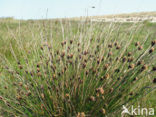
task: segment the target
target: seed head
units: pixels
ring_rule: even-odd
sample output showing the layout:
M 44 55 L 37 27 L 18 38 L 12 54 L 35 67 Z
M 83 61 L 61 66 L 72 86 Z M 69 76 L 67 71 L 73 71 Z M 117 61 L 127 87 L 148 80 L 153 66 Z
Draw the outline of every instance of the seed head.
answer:
M 156 44 L 156 40 L 153 40 L 151 43 L 152 47 L 153 46 Z
M 88 51 L 86 49 L 83 54 L 86 55 L 88 54 Z
M 48 46 L 48 42 L 44 42 L 43 45 L 44 46 Z
M 73 40 L 70 40 L 70 44 L 74 43 L 73 42 Z
M 19 69 L 23 69 L 23 66 L 21 65 L 19 65 Z
M 99 93 L 96 93 L 96 97 L 99 97 L 100 96 Z
M 64 68 L 64 71 L 68 70 L 67 69 L 66 65 Z
M 45 97 L 43 93 L 41 93 L 41 98 L 44 99 Z
M 17 63 L 19 66 L 21 64 L 19 60 Z
M 138 77 L 136 77 L 135 76 L 134 81 L 138 80 Z
M 110 78 L 109 77 L 109 74 L 108 73 L 103 77 L 106 79 Z
M 114 89 L 112 87 L 110 90 L 110 93 L 112 93 Z
M 54 73 L 53 75 L 53 79 L 56 79 L 56 75 Z
M 43 110 L 44 106 L 45 108 L 44 104 L 41 104 L 41 110 Z
M 28 74 L 28 72 L 29 71 L 25 70 L 25 73 Z
M 99 111 L 104 115 L 106 114 L 106 110 L 103 108 Z
M 156 71 L 156 67 L 155 65 L 152 69 L 152 71 Z
M 103 75 L 100 79 L 102 82 L 104 79 Z
M 119 73 L 120 71 L 119 67 L 118 69 L 115 69 L 115 72 Z
M 144 63 L 144 61 L 142 60 L 138 62 L 137 65 L 143 65 Z
M 26 96 L 30 96 L 31 95 L 31 91 L 29 90 L 26 94 Z
M 38 69 L 40 67 L 40 63 L 38 63 L 37 65 Z
M 116 61 L 120 60 L 119 59 L 119 57 L 116 57 Z
M 84 59 L 84 62 L 87 63 L 87 59 Z
M 128 56 L 131 56 L 132 54 L 132 52 L 128 52 Z
M 129 69 L 134 69 L 135 65 L 134 64 L 130 64 L 129 67 Z
M 70 59 L 70 54 L 68 54 L 67 57 L 67 59 Z
M 131 62 L 135 59 L 133 57 L 128 57 L 128 62 Z
M 4 97 L 0 96 L 0 100 L 3 100 L 3 98 Z
M 135 93 L 132 92 L 131 91 L 129 95 L 131 96 Z
M 117 78 L 117 80 L 121 80 L 123 78 L 121 76 Z
M 86 71 L 86 75 L 90 74 L 89 73 L 89 71 Z
M 37 68 L 37 72 L 40 72 L 40 68 Z
M 117 46 L 118 44 L 118 42 L 115 42 L 114 45 Z
M 37 76 L 41 77 L 43 75 L 41 74 L 43 73 L 39 72 L 38 71 Z
M 97 45 L 96 48 L 99 49 L 100 47 L 100 45 Z
M 114 53 L 110 52 L 109 51 L 108 56 L 112 56 L 113 54 Z
M 62 41 L 64 42 L 61 42 L 62 48 L 66 43 L 66 41 Z
M 153 46 L 149 51 L 149 53 L 152 53 L 154 50 Z
M 142 71 L 149 69 L 148 68 L 148 66 L 147 65 L 143 65 L 142 67 Z
M 62 59 L 65 55 L 65 51 L 62 51 L 61 55 Z
M 29 90 L 29 87 L 26 85 L 24 85 L 24 88 L 27 90 Z
M 73 53 L 71 53 L 70 56 L 70 58 L 73 58 Z
M 97 62 L 97 64 L 100 64 L 100 59 L 98 59 Z
M 82 49 L 78 48 L 78 52 L 80 52 L 80 50 Z
M 153 83 L 156 83 L 156 78 L 154 78 L 153 81 Z
M 66 93 L 65 96 L 65 98 L 69 99 L 70 96 L 69 93 Z
M 114 46 L 112 44 L 108 44 L 108 48 L 112 48 Z
M 19 95 L 16 96 L 17 100 L 21 100 L 23 98 Z
M 79 59 L 83 58 L 81 57 L 83 56 L 79 55 Z
M 71 60 L 67 61 L 71 64 L 73 64 L 73 61 Z
M 11 107 L 10 103 L 7 101 L 6 100 L 6 105 L 9 107 Z
M 140 44 L 140 42 L 136 42 L 135 45 L 135 46 L 139 46 Z
M 82 84 L 83 82 L 83 80 L 79 79 L 79 84 Z
M 102 56 L 101 61 L 104 61 L 104 57 L 103 58 Z
M 124 62 L 126 62 L 127 58 L 125 55 L 122 60 Z
M 53 46 L 48 45 L 48 46 L 49 51 L 52 47 Z
M 42 90 L 44 90 L 44 86 L 42 85 L 40 86 Z
M 144 47 L 140 46 L 139 45 L 138 50 L 142 50 L 143 48 Z
M 43 46 L 41 46 L 40 49 L 43 50 L 44 50 Z
M 82 68 L 84 69 L 86 67 L 86 63 L 82 63 Z
M 94 102 L 95 101 L 95 97 L 94 96 L 90 96 L 89 100 Z
M 118 50 L 122 47 L 118 45 L 116 47 L 117 51 Z
M 104 91 L 102 87 L 98 88 L 96 90 L 97 93 L 104 94 Z
M 19 82 L 19 86 L 22 86 L 24 84 L 21 82 Z
M 86 116 L 84 112 L 78 112 L 77 116 L 75 117 L 85 117 Z
M 104 96 L 101 97 L 103 101 L 105 98 Z
M 80 46 L 80 43 L 78 43 L 78 46 Z
M 56 54 L 59 55 L 59 50 L 58 51 L 57 49 Z

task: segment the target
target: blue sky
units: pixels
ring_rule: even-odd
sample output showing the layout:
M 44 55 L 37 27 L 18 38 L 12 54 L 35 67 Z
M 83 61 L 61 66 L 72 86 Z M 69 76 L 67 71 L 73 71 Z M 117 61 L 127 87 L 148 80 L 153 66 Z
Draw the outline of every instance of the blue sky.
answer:
M 109 14 L 128 13 L 132 12 L 151 11 L 156 11 L 156 0 L 0 0 L 0 17 L 6 17 L 10 16 L 19 19 L 32 19 L 51 18 L 70 17 L 86 16 L 87 14 L 90 15 L 102 15 Z M 95 8 L 90 8 L 93 6 L 95 6 Z M 47 16 L 46 18 L 46 14 L 47 12 Z M 47 11 L 48 8 L 48 13 Z

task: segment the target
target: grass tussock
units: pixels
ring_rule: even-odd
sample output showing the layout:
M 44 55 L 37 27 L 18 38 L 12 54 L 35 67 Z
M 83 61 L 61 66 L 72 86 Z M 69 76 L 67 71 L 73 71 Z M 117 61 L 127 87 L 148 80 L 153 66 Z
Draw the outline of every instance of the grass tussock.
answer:
M 155 73 L 156 75 L 156 40 L 151 36 L 149 32 L 144 32 L 142 29 L 144 25 L 142 24 L 116 24 L 107 24 L 87 22 L 73 22 L 64 20 L 66 21 L 42 21 L 30 22 L 26 25 L 19 25 L 13 29 L 7 28 L 8 32 L 7 42 L 8 48 L 4 44 L 3 47 L 6 51 L 1 51 L 1 58 L 0 101 L 0 114 L 7 116 L 22 116 L 51 117 L 55 116 L 60 117 L 70 117 L 74 116 L 78 117 L 95 116 L 97 117 L 106 116 L 110 117 L 120 115 L 122 105 L 126 105 L 126 106 L 137 103 L 142 97 L 150 93 L 153 89 L 156 82 Z

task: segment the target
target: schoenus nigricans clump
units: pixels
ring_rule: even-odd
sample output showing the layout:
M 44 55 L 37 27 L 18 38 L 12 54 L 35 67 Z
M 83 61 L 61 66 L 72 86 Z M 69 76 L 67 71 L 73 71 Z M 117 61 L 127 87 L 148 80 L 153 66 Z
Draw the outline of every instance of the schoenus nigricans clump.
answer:
M 85 21 L 82 22 L 78 21 L 71 21 L 64 19 L 62 19 L 59 26 L 59 21 L 55 20 L 44 21 L 39 21 L 31 26 L 30 30 L 32 35 L 28 37 L 24 34 L 29 32 L 29 30 L 20 30 L 20 35 L 17 36 L 18 28 L 9 29 L 15 31 L 14 36 L 18 38 L 9 41 L 5 41 L 7 45 L 16 44 L 5 50 L 4 54 L 0 53 L 0 74 L 1 80 L 0 84 L 1 92 L 0 101 L 1 99 L 0 107 L 4 108 L 0 114 L 3 116 L 10 116 L 14 115 L 19 116 L 39 116 L 43 117 L 58 116 L 62 117 L 67 116 L 75 116 L 79 117 L 94 116 L 98 117 L 107 116 L 112 116 L 121 114 L 119 111 L 120 107 L 124 104 L 128 106 L 133 103 L 137 104 L 141 97 L 143 97 L 145 92 L 144 87 L 153 87 L 153 82 L 155 85 L 155 78 L 156 64 L 155 59 L 156 53 L 154 52 L 156 41 L 152 41 L 154 37 L 142 29 L 130 25 L 132 24 L 114 24 L 104 23 Z M 21 27 L 27 27 L 27 25 L 21 25 Z M 6 35 L 11 39 L 10 35 Z M 36 24 L 42 22 L 41 24 L 37 25 Z M 30 38 L 30 41 L 25 40 Z M 150 36 L 149 40 L 146 39 Z M 143 31 L 145 33 L 139 33 Z M 16 40 L 15 43 L 12 41 Z

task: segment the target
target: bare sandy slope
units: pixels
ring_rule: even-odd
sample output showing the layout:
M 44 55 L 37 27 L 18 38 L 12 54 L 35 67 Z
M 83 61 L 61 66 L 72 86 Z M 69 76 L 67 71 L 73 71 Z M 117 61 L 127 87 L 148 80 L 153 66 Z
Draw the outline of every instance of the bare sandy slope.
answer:
M 115 14 L 111 15 L 95 16 L 90 16 L 88 17 L 91 21 L 102 22 L 100 21 L 107 22 L 140 22 L 145 21 L 156 22 L 156 12 L 141 12 L 139 13 L 135 13 Z M 82 19 L 87 17 L 81 17 L 79 18 L 72 18 L 75 19 Z

